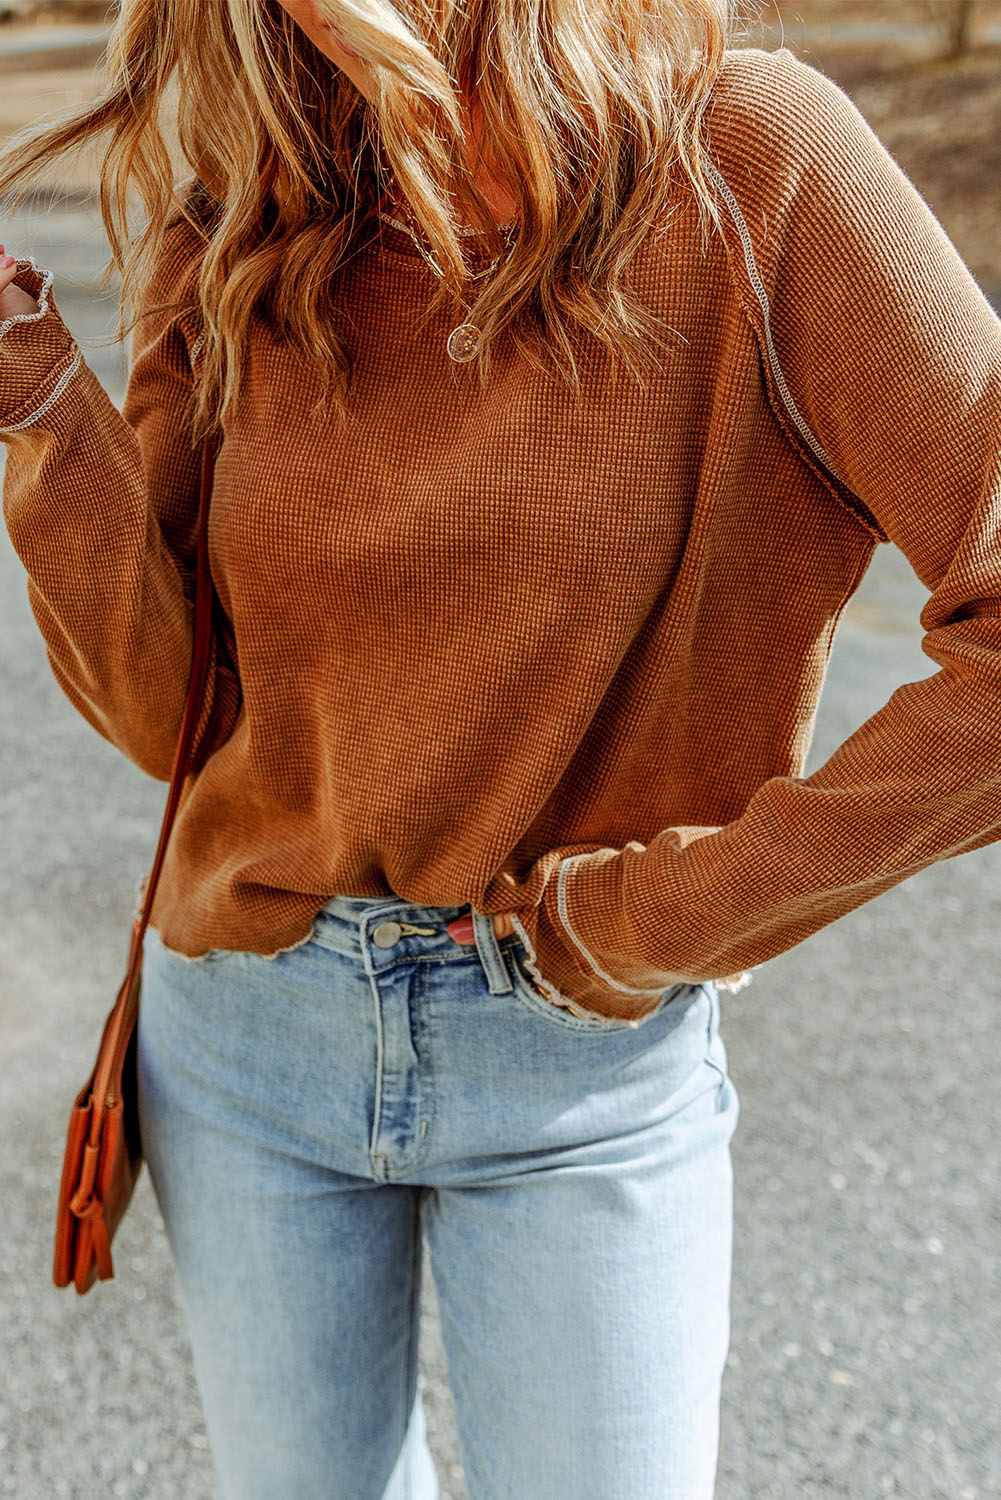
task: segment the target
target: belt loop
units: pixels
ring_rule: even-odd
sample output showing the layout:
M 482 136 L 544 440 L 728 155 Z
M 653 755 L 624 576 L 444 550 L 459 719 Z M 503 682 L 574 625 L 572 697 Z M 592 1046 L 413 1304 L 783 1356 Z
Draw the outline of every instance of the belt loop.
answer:
M 504 962 L 493 926 L 493 919 L 475 910 L 471 910 L 475 943 L 491 994 L 510 993 L 514 988 Z

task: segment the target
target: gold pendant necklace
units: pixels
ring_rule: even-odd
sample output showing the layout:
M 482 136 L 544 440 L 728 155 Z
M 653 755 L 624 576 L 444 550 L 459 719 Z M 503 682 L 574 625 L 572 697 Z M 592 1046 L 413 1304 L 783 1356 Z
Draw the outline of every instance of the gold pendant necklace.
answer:
M 458 325 L 448 334 L 445 347 L 450 358 L 456 362 L 468 362 L 476 358 L 479 352 L 482 338 L 481 330 L 467 319 Z M 443 274 L 433 257 L 423 247 L 413 217 L 405 199 L 400 198 L 399 202 L 408 222 L 388 215 L 379 208 L 378 215 L 379 219 L 405 231 L 414 241 L 421 255 L 440 278 Z M 499 254 L 485 270 L 467 276 L 467 280 L 477 280 L 492 273 L 503 257 Z M 477 234 L 476 230 L 461 230 L 457 233 L 465 237 Z M 515 243 L 513 239 L 504 258 L 506 263 L 513 251 Z M 463 303 L 464 309 L 468 312 L 470 305 Z M 380 202 L 385 203 L 387 195 Z

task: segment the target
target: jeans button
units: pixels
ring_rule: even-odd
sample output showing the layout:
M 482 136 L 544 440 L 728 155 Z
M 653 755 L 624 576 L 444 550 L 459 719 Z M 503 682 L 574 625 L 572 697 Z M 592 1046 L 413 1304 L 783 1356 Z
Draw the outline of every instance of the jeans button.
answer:
M 377 947 L 386 948 L 393 946 L 400 938 L 403 930 L 400 924 L 394 921 L 386 921 L 379 924 L 372 933 L 372 939 Z

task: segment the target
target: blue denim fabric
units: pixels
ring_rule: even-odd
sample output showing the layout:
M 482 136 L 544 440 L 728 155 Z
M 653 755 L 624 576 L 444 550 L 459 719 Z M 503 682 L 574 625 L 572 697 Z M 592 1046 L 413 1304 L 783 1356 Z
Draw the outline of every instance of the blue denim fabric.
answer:
M 335 897 L 317 915 L 309 940 L 273 957 L 218 950 L 198 961 L 167 950 L 154 931 L 147 932 L 138 1034 L 140 1118 L 144 1151 L 175 1262 L 221 1500 L 436 1500 L 438 1490 L 416 1378 L 422 1234 L 429 1246 L 469 1500 L 710 1500 L 714 1490 L 722 1374 L 728 1348 L 732 1231 L 731 1139 L 740 1110 L 719 1031 L 719 998 L 714 984 L 673 986 L 650 1015 L 632 1024 L 573 1015 L 534 991 L 516 933 L 498 942 L 489 919 L 475 913 L 475 947 L 458 944 L 444 929 L 469 907 L 428 907 L 395 899 Z

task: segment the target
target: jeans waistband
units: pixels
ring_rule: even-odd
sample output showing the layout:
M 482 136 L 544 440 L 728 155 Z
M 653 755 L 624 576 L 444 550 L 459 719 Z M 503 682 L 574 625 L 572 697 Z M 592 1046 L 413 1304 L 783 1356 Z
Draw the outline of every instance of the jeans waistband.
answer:
M 322 924 L 326 918 L 334 928 L 342 927 L 345 940 L 358 944 L 376 969 L 385 968 L 407 958 L 415 959 L 427 954 L 458 956 L 470 945 L 458 943 L 447 931 L 447 924 L 464 915 L 472 917 L 474 944 L 491 994 L 508 993 L 513 987 L 493 925 L 492 918 L 477 911 L 467 902 L 460 905 L 438 906 L 409 902 L 397 896 L 369 897 L 335 895 L 319 910 L 318 921 Z M 375 943 L 374 934 L 384 926 L 383 942 Z M 396 923 L 401 930 L 395 939 L 390 923 Z

